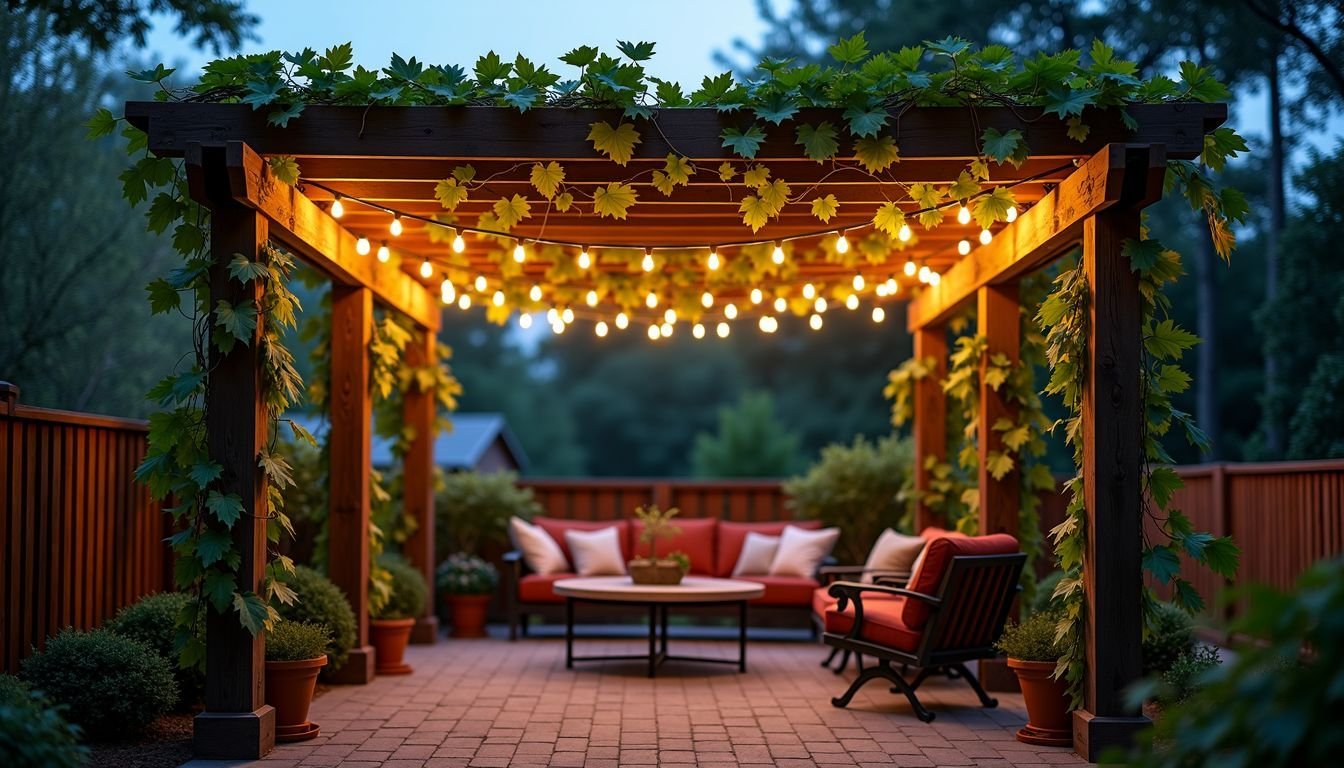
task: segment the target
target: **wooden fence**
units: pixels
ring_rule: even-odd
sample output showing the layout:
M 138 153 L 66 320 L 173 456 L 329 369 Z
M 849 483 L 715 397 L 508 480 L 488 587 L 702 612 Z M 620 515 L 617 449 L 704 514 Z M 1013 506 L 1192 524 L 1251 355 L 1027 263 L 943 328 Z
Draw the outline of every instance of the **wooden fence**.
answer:
M 790 519 L 792 515 L 785 505 L 785 497 L 779 480 L 687 480 L 615 478 L 583 478 L 579 479 L 524 479 L 519 484 L 532 489 L 546 516 L 585 520 L 629 519 L 637 506 L 655 504 L 664 509 L 678 507 L 683 517 L 711 517 L 744 522 L 770 521 Z
M 168 534 L 168 519 L 146 489 L 135 482 L 132 474 L 146 452 L 147 424 L 143 422 L 18 405 L 18 388 L 0 381 L 0 501 L 5 511 L 0 533 L 0 658 L 4 671 L 17 671 L 19 660 L 63 627 L 89 628 L 97 626 L 123 606 L 146 594 L 170 588 L 172 562 L 163 540 Z

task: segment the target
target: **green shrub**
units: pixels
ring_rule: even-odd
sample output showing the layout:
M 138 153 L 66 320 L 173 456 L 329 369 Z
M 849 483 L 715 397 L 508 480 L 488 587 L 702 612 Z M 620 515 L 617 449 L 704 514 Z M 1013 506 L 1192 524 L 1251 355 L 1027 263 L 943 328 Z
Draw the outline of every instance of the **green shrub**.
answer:
M 1181 608 L 1170 603 L 1159 602 L 1150 618 L 1142 644 L 1143 671 L 1145 675 L 1159 675 L 1171 669 L 1180 658 L 1192 652 L 1195 646 L 1193 624 L 1189 614 Z
M 527 520 L 542 511 L 531 490 L 517 487 L 515 474 L 506 472 L 486 474 L 459 472 L 445 475 L 435 497 L 436 551 L 478 553 L 489 544 L 506 544 L 508 540 L 508 521 L 513 515 Z
M 199 667 L 183 668 L 178 664 L 179 655 L 174 646 L 178 631 L 176 623 L 177 616 L 195 603 L 193 597 L 185 593 L 171 592 L 148 595 L 123 608 L 104 625 L 107 629 L 118 635 L 142 642 L 152 648 L 168 661 L 178 685 L 179 697 L 176 708 L 184 709 L 199 701 L 204 691 L 204 673 Z M 204 642 L 204 617 L 202 614 L 196 624 L 196 637 Z
M 402 558 L 394 556 L 383 557 L 382 564 L 391 576 L 391 590 L 388 600 L 372 618 L 388 620 L 414 618 L 423 615 L 428 599 L 428 587 L 422 574 Z
M 1202 673 L 1199 689 L 1184 702 L 1167 708 L 1132 755 L 1108 755 L 1138 768 L 1182 768 L 1200 766 L 1253 766 L 1261 768 L 1337 765 L 1344 746 L 1344 634 L 1344 556 L 1320 562 L 1300 577 L 1293 591 L 1287 594 L 1264 586 L 1234 590 L 1233 598 L 1244 602 L 1247 610 L 1231 624 L 1231 636 L 1252 638 L 1234 648 L 1229 660 Z M 1152 697 L 1158 681 L 1151 679 L 1131 691 L 1131 704 Z
M 996 648 L 1011 658 L 1023 661 L 1057 661 L 1063 654 L 1063 649 L 1055 644 L 1056 628 L 1060 619 L 1059 614 L 1047 612 L 1031 614 L 1019 624 L 1011 622 L 1007 625 L 1001 637 L 995 644 Z
M 59 710 L 51 705 L 41 693 L 33 692 L 19 679 L 7 674 L 0 674 L 0 764 L 8 768 L 76 768 L 83 765 L 87 757 L 87 749 L 79 745 L 80 730 L 65 721 Z
M 889 436 L 872 443 L 860 436 L 849 446 L 836 444 L 823 448 L 820 459 L 804 476 L 788 480 L 784 486 L 788 507 L 800 518 L 818 519 L 826 526 L 839 526 L 843 532 L 836 549 L 837 557 L 844 563 L 864 563 L 877 538 L 885 528 L 900 526 L 910 509 L 907 498 L 912 479 L 913 447 L 910 440 Z
M 452 555 L 439 565 L 436 574 L 436 582 L 440 592 L 446 594 L 471 595 L 483 595 L 492 594 L 498 586 L 499 576 L 494 565 L 476 556 L 462 553 Z
M 1161 678 L 1161 684 L 1155 696 L 1161 703 L 1168 706 L 1186 701 L 1202 687 L 1204 675 L 1222 662 L 1217 648 L 1210 646 L 1197 646 L 1193 651 L 1181 656 Z
M 320 657 L 328 652 L 331 642 L 330 632 L 325 625 L 313 623 L 282 620 L 276 622 L 266 634 L 266 661 L 304 661 Z
M 1053 570 L 1037 582 L 1031 603 L 1025 609 L 1031 614 L 1049 612 L 1058 608 L 1054 603 L 1053 593 L 1063 576 L 1063 571 Z
M 357 623 L 352 609 L 343 592 L 332 582 L 316 570 L 303 566 L 298 566 L 288 585 L 297 593 L 297 600 L 291 605 L 282 605 L 278 607 L 281 617 L 290 621 L 314 623 L 326 627 L 331 637 L 331 650 L 329 654 L 329 662 L 323 673 L 334 672 L 344 664 L 357 638 Z
M 56 703 L 66 707 L 66 715 L 92 739 L 111 739 L 137 735 L 158 717 L 171 709 L 179 696 L 170 664 L 149 646 L 102 629 L 85 632 L 67 629 L 48 641 L 46 648 L 23 662 L 22 673 L 25 680 Z

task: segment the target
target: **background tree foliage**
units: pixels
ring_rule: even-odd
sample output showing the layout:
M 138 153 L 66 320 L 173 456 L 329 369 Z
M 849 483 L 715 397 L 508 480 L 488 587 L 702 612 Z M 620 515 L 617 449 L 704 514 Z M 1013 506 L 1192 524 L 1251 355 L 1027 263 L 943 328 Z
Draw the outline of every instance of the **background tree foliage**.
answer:
M 798 438 L 781 424 L 770 393 L 747 392 L 735 406 L 719 408 L 717 432 L 696 435 L 692 456 L 693 473 L 701 477 L 777 477 L 791 474 L 798 466 Z

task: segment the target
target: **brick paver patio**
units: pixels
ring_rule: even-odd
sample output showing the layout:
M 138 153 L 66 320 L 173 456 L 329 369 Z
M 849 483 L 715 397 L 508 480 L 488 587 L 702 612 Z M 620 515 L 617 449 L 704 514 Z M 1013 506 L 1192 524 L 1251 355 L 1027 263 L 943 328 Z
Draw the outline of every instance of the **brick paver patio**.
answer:
M 846 711 L 829 704 L 853 676 L 838 677 L 819 667 L 822 647 L 806 643 L 756 642 L 749 649 L 749 672 L 740 675 L 726 667 L 669 663 L 656 680 L 646 679 L 641 663 L 610 663 L 565 670 L 562 640 L 532 639 L 509 643 L 500 640 L 448 641 L 407 651 L 416 674 L 405 677 L 381 677 L 369 686 L 336 687 L 313 703 L 312 717 L 322 725 L 322 735 L 310 742 L 280 746 L 256 767 L 345 766 L 352 768 L 429 768 L 453 766 L 812 766 L 1016 766 L 1082 764 L 1069 750 L 1032 747 L 1015 741 L 1012 733 L 1026 720 L 1020 694 L 998 694 L 1000 707 L 983 710 L 963 682 L 936 680 L 921 688 L 922 698 L 939 715 L 932 725 L 915 720 L 905 700 L 876 681 L 863 690 Z M 674 639 L 672 650 L 729 656 L 736 652 L 735 643 Z M 644 646 L 637 640 L 581 641 L 581 652 L 638 652 Z

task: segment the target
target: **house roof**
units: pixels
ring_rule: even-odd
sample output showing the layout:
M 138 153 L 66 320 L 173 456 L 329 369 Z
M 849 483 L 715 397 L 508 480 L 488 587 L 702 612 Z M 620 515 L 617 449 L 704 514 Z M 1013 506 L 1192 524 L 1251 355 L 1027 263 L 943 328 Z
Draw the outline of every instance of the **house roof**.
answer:
M 528 463 L 526 455 L 501 413 L 455 413 L 451 417 L 452 428 L 441 431 L 434 443 L 435 464 L 448 470 L 465 470 L 473 468 L 496 439 L 500 439 L 520 470 L 526 470 Z M 395 463 L 392 454 L 392 440 L 374 435 L 371 446 L 373 466 L 389 466 Z M 295 420 L 315 435 L 322 435 L 330 425 L 324 417 L 302 416 Z

